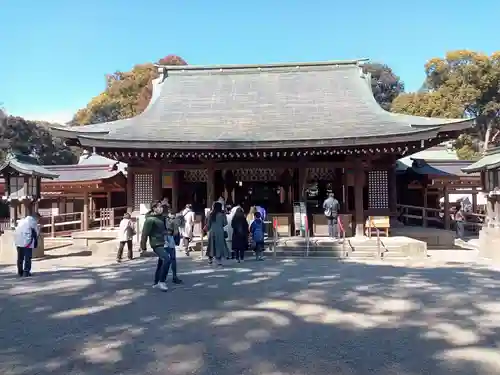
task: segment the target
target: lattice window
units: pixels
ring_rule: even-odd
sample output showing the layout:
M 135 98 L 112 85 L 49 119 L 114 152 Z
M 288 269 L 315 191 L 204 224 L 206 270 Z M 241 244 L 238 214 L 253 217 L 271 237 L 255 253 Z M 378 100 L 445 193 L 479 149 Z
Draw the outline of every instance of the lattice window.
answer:
M 243 169 L 238 169 L 234 171 L 234 176 L 237 181 L 277 181 L 279 177 L 275 169 L 267 168 L 241 168 Z
M 308 181 L 331 181 L 335 180 L 335 172 L 333 169 L 325 168 L 309 168 L 308 171 Z
M 384 209 L 389 207 L 388 171 L 370 171 L 368 174 L 368 198 L 369 202 L 368 203 L 369 209 Z
M 186 169 L 184 173 L 184 181 L 189 182 L 207 182 L 208 180 L 208 171 L 205 169 Z
M 134 174 L 134 210 L 139 210 L 141 204 L 145 204 L 149 205 L 153 199 L 153 174 L 148 174 L 143 173 L 141 174 Z

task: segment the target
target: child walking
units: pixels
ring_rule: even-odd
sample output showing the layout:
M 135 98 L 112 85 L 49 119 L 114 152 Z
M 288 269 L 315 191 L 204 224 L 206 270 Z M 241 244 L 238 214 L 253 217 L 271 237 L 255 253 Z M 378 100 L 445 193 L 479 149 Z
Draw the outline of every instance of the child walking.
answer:
M 255 251 L 256 260 L 263 261 L 264 241 L 264 223 L 261 217 L 261 213 L 257 211 L 254 214 L 254 219 L 250 226 L 250 232 L 252 239 L 253 244 Z

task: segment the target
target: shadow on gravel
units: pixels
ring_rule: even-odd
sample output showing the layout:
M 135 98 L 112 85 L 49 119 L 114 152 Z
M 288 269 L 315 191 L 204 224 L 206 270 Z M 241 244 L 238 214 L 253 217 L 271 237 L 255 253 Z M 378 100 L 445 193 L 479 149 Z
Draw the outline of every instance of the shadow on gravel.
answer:
M 5 274 L 0 278 L 0 373 L 5 375 L 38 374 L 66 375 L 147 374 L 211 374 L 224 375 L 247 374 L 305 374 L 309 375 L 358 374 L 433 374 L 479 375 L 500 373 L 500 359 L 497 344 L 500 338 L 500 274 L 485 268 L 453 266 L 428 268 L 347 263 L 327 259 L 250 261 L 219 268 L 184 259 L 180 264 L 185 284 L 165 293 L 150 288 L 155 259 L 141 259 L 133 262 L 89 269 L 62 269 L 41 273 L 30 279 L 21 279 Z

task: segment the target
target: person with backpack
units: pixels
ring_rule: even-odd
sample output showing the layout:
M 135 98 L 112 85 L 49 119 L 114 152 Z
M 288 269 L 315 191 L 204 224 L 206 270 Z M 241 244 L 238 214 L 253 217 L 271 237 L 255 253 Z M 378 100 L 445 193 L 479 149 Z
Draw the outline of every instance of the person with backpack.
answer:
M 150 246 L 159 258 L 155 273 L 153 287 L 164 291 L 168 290 L 166 283 L 167 273 L 168 275 L 170 257 L 168 252 L 165 249 L 165 241 L 167 234 L 167 230 L 163 213 L 164 205 L 163 207 L 161 200 L 152 202 L 150 211 L 146 215 L 145 220 L 141 235 L 140 248 L 142 252 L 145 252 L 148 240 Z
M 330 238 L 338 239 L 338 227 L 337 229 L 338 221 L 338 214 L 340 206 L 339 201 L 335 198 L 333 193 L 330 193 L 328 197 L 323 204 L 324 214 L 327 219 L 328 225 L 328 234 Z
M 184 209 L 178 217 L 179 223 L 179 231 L 181 239 L 180 244 L 182 249 L 188 257 L 189 256 L 190 250 L 190 243 L 193 237 L 194 228 L 195 220 L 195 214 L 193 210 L 191 204 L 187 204 Z
M 175 284 L 182 284 L 182 280 L 178 277 L 177 272 L 176 249 L 175 238 L 175 234 L 179 231 L 178 225 L 178 221 L 176 215 L 170 209 L 165 219 L 166 235 L 164 245 L 165 250 L 169 256 L 169 260 L 167 266 L 167 277 L 170 267 L 172 270 L 172 282 Z M 159 271 L 162 267 L 163 260 L 160 258 L 158 259 L 159 264 L 157 268 L 158 276 L 159 278 Z
M 254 219 L 250 226 L 250 232 L 252 240 L 252 245 L 254 248 L 256 260 L 263 261 L 264 243 L 264 234 L 265 232 L 264 227 L 264 223 L 261 217 L 261 213 L 258 211 L 254 213 Z

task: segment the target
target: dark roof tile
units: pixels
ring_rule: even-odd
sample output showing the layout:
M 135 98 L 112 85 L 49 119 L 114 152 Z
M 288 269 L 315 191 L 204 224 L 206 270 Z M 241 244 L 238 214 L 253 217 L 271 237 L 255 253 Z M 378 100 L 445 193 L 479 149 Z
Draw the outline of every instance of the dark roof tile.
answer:
M 469 120 L 427 118 L 389 113 L 382 109 L 375 100 L 371 91 L 370 77 L 363 74 L 360 66 L 353 61 L 344 63 L 279 64 L 263 66 L 189 67 L 166 67 L 164 82 L 156 84 L 152 102 L 145 112 L 134 118 L 107 123 L 73 128 L 55 128 L 57 135 L 68 138 L 79 136 L 82 145 L 99 145 L 126 142 L 127 146 L 149 148 L 175 144 L 182 147 L 212 148 L 216 145 L 225 145 L 231 147 L 250 147 L 259 142 L 271 144 L 280 142 L 301 143 L 314 141 L 354 139 L 353 145 L 364 138 L 416 134 L 421 133 L 421 139 L 429 138 L 429 133 L 437 133 L 442 125 L 451 124 L 459 128 L 470 127 Z M 190 146 L 181 142 L 189 142 L 197 144 Z

